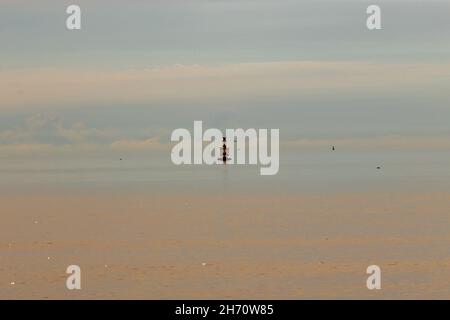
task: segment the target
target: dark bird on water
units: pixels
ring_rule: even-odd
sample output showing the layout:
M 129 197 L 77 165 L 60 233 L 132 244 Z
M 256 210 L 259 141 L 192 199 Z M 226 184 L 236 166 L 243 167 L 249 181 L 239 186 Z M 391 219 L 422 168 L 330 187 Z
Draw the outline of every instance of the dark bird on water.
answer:
M 335 146 L 332 146 L 332 150 L 335 151 Z

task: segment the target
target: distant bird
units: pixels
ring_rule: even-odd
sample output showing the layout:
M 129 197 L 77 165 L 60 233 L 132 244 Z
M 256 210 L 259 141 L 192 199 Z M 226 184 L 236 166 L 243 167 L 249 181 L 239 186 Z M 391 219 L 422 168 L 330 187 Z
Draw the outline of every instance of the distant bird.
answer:
M 335 151 L 335 146 L 332 146 L 332 151 Z
M 375 167 L 379 170 L 382 168 L 379 166 Z
M 120 158 L 120 162 L 121 161 L 124 159 Z

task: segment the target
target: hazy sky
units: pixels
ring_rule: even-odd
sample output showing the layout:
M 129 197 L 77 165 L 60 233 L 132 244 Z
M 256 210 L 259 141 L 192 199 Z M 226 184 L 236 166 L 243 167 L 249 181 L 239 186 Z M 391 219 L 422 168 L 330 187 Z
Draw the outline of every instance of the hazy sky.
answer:
M 0 149 L 6 152 L 62 146 L 92 145 L 153 148 L 167 140 L 171 130 L 180 127 L 191 127 L 193 119 L 204 120 L 206 125 L 222 128 L 249 127 L 280 128 L 282 139 L 297 142 L 344 140 L 397 141 L 399 145 L 446 148 L 446 139 L 449 135 L 450 101 L 450 1 L 384 1 L 220 0 L 146 1 L 142 0 L 50 1 L 0 0 Z M 65 29 L 66 7 L 75 3 L 82 7 L 82 31 L 69 31 Z M 381 5 L 383 30 L 369 32 L 365 25 L 367 6 L 373 3 Z

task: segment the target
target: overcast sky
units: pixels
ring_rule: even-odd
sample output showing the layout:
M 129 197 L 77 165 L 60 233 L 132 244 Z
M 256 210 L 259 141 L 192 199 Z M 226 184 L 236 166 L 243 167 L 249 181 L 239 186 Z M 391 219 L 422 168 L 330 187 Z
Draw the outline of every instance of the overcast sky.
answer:
M 156 137 L 164 141 L 176 127 L 190 127 L 194 119 L 205 121 L 207 126 L 280 128 L 283 139 L 371 139 L 400 136 L 419 141 L 444 139 L 449 136 L 450 99 L 450 1 L 384 1 L 220 0 L 146 1 L 142 0 L 50 1 L 0 0 L 0 145 L 5 146 L 61 145 L 91 143 L 110 145 L 118 141 L 151 141 Z M 82 7 L 82 31 L 69 31 L 65 29 L 66 7 L 74 2 Z M 365 27 L 367 5 L 378 3 L 382 10 L 382 30 L 370 31 Z

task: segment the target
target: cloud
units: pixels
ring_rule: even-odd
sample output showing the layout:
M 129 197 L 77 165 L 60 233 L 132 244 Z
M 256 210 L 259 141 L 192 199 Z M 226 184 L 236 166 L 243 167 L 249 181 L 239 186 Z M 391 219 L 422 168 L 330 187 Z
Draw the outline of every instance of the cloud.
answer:
M 71 142 L 76 143 L 84 142 L 93 140 L 98 142 L 99 141 L 106 141 L 115 135 L 117 130 L 109 128 L 106 129 L 88 128 L 81 122 L 76 122 L 70 127 L 58 126 L 57 131 L 58 135 L 66 139 Z
M 19 107 L 58 106 L 83 106 L 99 104 L 146 104 L 171 103 L 176 105 L 199 102 L 227 101 L 231 99 L 256 98 L 288 98 L 312 95 L 334 94 L 390 92 L 426 92 L 433 94 L 442 95 L 442 89 L 450 87 L 450 64 L 400 64 L 330 61 L 284 61 L 276 62 L 217 65 L 177 65 L 137 70 L 113 70 L 105 71 L 61 69 L 5 70 L 0 74 L 0 109 L 5 110 Z
M 70 144 L 55 144 L 34 142 L 36 143 L 22 143 L 0 144 L 0 158 L 15 157 L 25 157 L 29 158 L 41 156 L 49 156 L 57 155 L 68 156 L 93 155 L 101 153 L 105 153 L 110 150 L 105 145 L 94 143 Z
M 11 155 L 28 155 L 38 153 L 38 154 L 47 153 L 56 147 L 49 144 L 44 144 L 32 143 L 30 144 L 8 144 L 4 145 L 0 144 L 0 152 L 2 156 Z
M 122 133 L 118 129 L 110 128 L 91 128 L 86 126 L 83 122 L 77 121 L 67 124 L 62 116 L 54 114 L 36 114 L 25 118 L 22 124 L 10 129 L 0 130 L 0 150 L 1 156 L 18 155 L 59 154 L 79 154 L 88 152 L 90 154 L 123 151 L 163 150 L 168 148 L 168 144 L 166 145 L 160 142 L 160 137 L 158 136 L 143 139 L 129 138 L 119 138 Z
M 126 152 L 127 153 L 143 153 L 151 151 L 160 152 L 165 151 L 169 152 L 170 148 L 170 144 L 164 144 L 159 142 L 159 137 L 153 137 L 153 138 L 138 140 L 140 139 L 125 139 L 115 141 L 110 144 L 107 144 L 95 142 L 55 144 L 43 143 L 20 143 L 0 144 L 0 158 L 15 156 L 20 157 L 24 157 L 52 155 L 66 156 L 97 155 L 108 155 Z
M 89 128 L 83 123 L 79 121 L 69 123 L 68 125 L 64 124 L 64 117 L 54 114 L 41 114 L 41 113 L 26 117 L 22 124 L 10 129 L 0 130 L 0 144 L 16 144 L 20 145 L 39 144 L 45 145 L 49 143 L 54 144 L 88 143 L 93 141 L 100 142 L 111 141 L 117 134 L 117 130 L 110 128 L 96 129 L 98 128 Z
M 378 149 L 385 150 L 450 150 L 450 140 L 446 137 L 438 136 L 426 137 L 393 135 L 389 135 L 389 136 L 358 138 L 326 139 L 299 139 L 281 142 L 283 147 L 293 149 L 329 149 L 332 145 L 336 146 L 340 149 L 358 150 L 362 151 L 367 150 L 374 150 Z
M 125 150 L 133 151 L 156 150 L 154 149 L 163 150 L 168 149 L 168 144 L 164 144 L 160 142 L 160 137 L 154 137 L 147 139 L 124 139 L 115 141 L 111 144 L 111 148 L 115 150 L 122 150 L 127 151 Z

